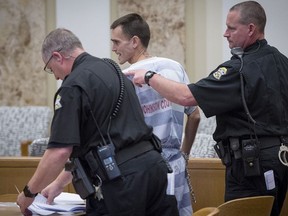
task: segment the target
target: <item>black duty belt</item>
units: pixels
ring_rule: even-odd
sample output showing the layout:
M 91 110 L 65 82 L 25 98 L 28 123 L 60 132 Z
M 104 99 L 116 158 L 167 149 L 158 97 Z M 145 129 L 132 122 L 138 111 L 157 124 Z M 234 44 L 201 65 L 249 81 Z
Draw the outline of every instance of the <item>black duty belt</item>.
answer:
M 263 137 L 259 137 L 258 139 L 260 142 L 259 148 L 262 149 L 269 148 L 275 146 L 279 146 L 282 144 L 280 143 L 285 143 L 284 140 L 285 138 L 287 142 L 288 141 L 288 137 L 287 136 L 283 137 L 285 136 L 265 136 Z
M 142 141 L 134 145 L 126 147 L 120 151 L 116 153 L 115 158 L 117 162 L 118 165 L 120 165 L 129 160 L 135 157 L 144 153 L 152 150 L 155 149 L 151 141 Z
M 244 158 L 243 157 L 243 150 L 245 150 L 244 155 L 249 156 L 247 152 L 250 151 L 251 154 L 255 152 L 255 158 L 257 155 L 257 148 L 251 148 L 256 145 L 255 144 L 259 143 L 258 148 L 259 150 L 269 148 L 275 146 L 279 146 L 279 149 L 282 144 L 286 146 L 288 146 L 288 136 L 258 136 L 258 141 L 260 142 L 254 142 L 257 140 L 253 139 L 248 138 L 250 137 L 244 136 L 246 137 L 231 137 L 227 139 L 217 142 L 214 148 L 218 156 L 222 161 L 223 164 L 227 166 L 231 165 L 231 156 L 232 156 L 236 159 Z M 245 149 L 241 148 L 245 145 Z
M 259 148 L 262 149 L 269 148 L 275 146 L 279 146 L 283 143 L 284 145 L 288 145 L 288 136 L 258 136 L 258 140 L 260 144 L 259 143 Z M 242 140 L 245 140 L 250 139 L 245 137 L 246 138 L 238 137 L 240 138 L 235 138 L 240 141 L 239 142 L 241 145 Z M 236 139 L 234 138 L 229 138 L 229 142 L 231 143 L 231 139 Z

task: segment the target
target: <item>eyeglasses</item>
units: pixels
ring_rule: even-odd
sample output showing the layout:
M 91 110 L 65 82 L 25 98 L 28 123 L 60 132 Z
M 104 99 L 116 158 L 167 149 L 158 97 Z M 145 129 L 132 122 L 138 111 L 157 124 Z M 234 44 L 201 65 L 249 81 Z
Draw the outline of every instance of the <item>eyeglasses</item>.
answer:
M 51 56 L 47 62 L 44 67 L 44 71 L 50 74 L 53 74 L 53 72 L 51 68 L 47 68 L 47 67 L 49 63 L 53 57 L 53 54 L 54 50 L 51 55 Z M 59 52 L 63 49 L 61 48 L 57 50 L 55 51 L 58 52 Z

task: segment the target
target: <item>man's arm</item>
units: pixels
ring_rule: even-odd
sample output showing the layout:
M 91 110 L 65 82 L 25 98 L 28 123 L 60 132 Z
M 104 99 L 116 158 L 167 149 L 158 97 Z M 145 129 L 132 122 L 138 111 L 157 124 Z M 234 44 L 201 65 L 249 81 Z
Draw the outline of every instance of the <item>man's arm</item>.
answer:
M 54 180 L 60 173 L 63 169 L 68 159 L 71 154 L 73 146 L 70 147 L 62 148 L 51 148 L 46 150 L 34 174 L 30 180 L 27 185 L 29 189 L 32 194 L 37 194 L 35 193 L 39 192 Z M 23 214 L 28 207 L 28 206 L 32 204 L 34 198 L 30 198 L 25 196 L 23 192 L 18 195 L 17 202 Z
M 188 116 L 185 128 L 184 135 L 183 143 L 181 149 L 182 152 L 188 155 L 189 155 L 194 141 L 196 136 L 197 131 L 200 120 L 200 114 L 199 109 L 197 106 L 196 109 Z
M 45 197 L 47 198 L 47 203 L 50 204 L 53 202 L 54 198 L 58 196 L 64 189 L 69 183 L 71 183 L 73 177 L 70 171 L 67 171 L 63 170 L 60 174 L 54 181 L 41 191 L 41 194 Z
M 155 74 L 149 81 L 149 85 L 159 93 L 162 97 L 166 98 L 170 101 L 184 106 L 196 106 L 197 102 L 191 92 L 187 85 L 182 83 L 176 82 L 163 77 L 159 74 Z M 130 75 L 134 76 L 133 79 L 134 84 L 141 87 L 145 82 L 144 77 L 147 71 L 148 70 L 132 70 L 125 73 L 126 75 Z

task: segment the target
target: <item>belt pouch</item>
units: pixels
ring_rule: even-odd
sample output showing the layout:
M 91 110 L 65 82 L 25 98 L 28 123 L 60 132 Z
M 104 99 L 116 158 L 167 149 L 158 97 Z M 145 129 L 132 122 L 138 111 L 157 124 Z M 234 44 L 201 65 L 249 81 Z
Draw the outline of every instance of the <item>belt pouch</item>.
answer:
M 247 177 L 260 176 L 260 171 L 259 152 L 259 146 L 256 140 L 254 139 L 249 139 L 245 140 L 242 140 L 241 145 L 242 143 L 242 155 L 244 170 L 244 176 Z
M 229 138 L 230 149 L 233 151 L 234 157 L 236 160 L 241 158 L 242 157 L 241 153 L 240 142 L 239 144 L 239 139 L 234 137 L 230 137 L 232 138 Z

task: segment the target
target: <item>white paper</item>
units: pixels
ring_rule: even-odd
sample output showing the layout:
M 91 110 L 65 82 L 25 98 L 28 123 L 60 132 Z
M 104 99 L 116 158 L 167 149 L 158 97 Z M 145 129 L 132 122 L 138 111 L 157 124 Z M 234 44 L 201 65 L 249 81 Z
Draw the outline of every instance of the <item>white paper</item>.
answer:
M 36 195 L 34 202 L 37 203 L 46 203 L 47 202 L 47 198 L 43 196 L 43 195 L 39 193 L 38 195 L 37 193 L 37 197 Z
M 34 216 L 35 214 L 44 215 L 49 215 L 55 213 L 64 214 L 66 215 L 70 213 L 80 212 L 84 212 L 85 210 L 85 201 L 77 194 L 63 192 L 58 196 L 54 199 L 54 201 L 51 205 L 47 204 L 47 200 L 43 195 L 39 194 L 36 196 L 34 202 L 30 205 L 28 209 L 33 212 Z
M 172 173 L 168 173 L 167 176 L 168 183 L 167 185 L 166 194 L 170 195 L 174 195 L 175 191 L 174 193 L 175 188 L 174 190 L 175 186 L 175 175 L 173 171 Z
M 268 170 L 270 171 L 266 171 L 264 174 L 266 186 L 267 190 L 271 190 L 275 188 L 275 183 L 274 174 L 273 170 Z
M 55 213 L 55 211 L 51 211 L 43 209 L 38 207 L 36 203 L 36 206 L 33 202 L 28 208 L 33 214 L 34 215 L 50 215 L 54 213 Z
M 63 192 L 61 194 L 54 199 L 54 203 L 57 204 L 67 203 L 72 204 L 85 204 L 85 202 L 78 194 Z

